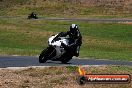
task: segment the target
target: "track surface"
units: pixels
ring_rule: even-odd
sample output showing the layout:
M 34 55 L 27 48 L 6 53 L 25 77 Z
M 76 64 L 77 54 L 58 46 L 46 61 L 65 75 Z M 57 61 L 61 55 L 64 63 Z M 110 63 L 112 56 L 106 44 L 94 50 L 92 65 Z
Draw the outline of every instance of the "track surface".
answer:
M 97 22 L 102 22 L 102 23 L 119 23 L 119 22 L 132 22 L 132 19 L 129 18 L 112 18 L 111 20 L 110 18 L 43 18 L 43 17 L 38 17 L 38 19 L 35 19 L 35 20 L 52 20 L 52 21 L 84 21 L 84 22 L 94 22 L 97 23 Z M 9 17 L 9 16 L 0 16 L 0 18 L 4 18 L 4 19 L 27 19 L 27 17 L 16 16 L 16 17 Z M 33 20 L 34 20 L 34 19 Z
M 123 65 L 132 66 L 132 62 L 123 61 L 119 61 L 105 60 L 89 59 L 80 59 L 74 58 L 67 64 L 61 64 L 61 62 L 57 61 L 48 61 L 45 63 L 41 63 L 41 65 L 38 61 L 38 57 L 21 56 L 20 56 L 0 56 L 0 68 L 13 67 L 21 67 L 36 66 L 59 66 L 74 65 Z
M 56 20 L 60 20 L 64 21 L 62 20 L 69 21 L 78 21 L 91 22 L 103 22 L 108 23 L 106 22 L 111 23 L 125 22 L 132 22 L 132 19 L 122 19 L 124 18 L 120 19 L 114 18 L 116 19 L 112 18 L 114 19 L 109 19 L 97 18 L 93 19 L 95 18 L 40 18 L 40 20 L 53 20 L 58 21 Z

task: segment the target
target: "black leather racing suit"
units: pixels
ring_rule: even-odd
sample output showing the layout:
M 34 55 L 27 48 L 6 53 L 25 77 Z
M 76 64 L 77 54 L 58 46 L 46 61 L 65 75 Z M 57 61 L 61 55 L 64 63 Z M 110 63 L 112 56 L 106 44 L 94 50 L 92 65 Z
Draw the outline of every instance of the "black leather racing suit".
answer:
M 55 41 L 60 37 L 64 37 L 68 36 L 69 38 L 69 45 L 68 46 L 64 45 L 62 46 L 64 46 L 67 51 L 68 49 L 68 53 L 69 51 L 73 56 L 77 56 L 78 58 L 79 54 L 80 47 L 82 43 L 82 38 L 81 34 L 79 30 L 77 30 L 77 31 L 73 36 L 70 32 L 70 31 L 65 32 L 61 32 L 52 40 Z

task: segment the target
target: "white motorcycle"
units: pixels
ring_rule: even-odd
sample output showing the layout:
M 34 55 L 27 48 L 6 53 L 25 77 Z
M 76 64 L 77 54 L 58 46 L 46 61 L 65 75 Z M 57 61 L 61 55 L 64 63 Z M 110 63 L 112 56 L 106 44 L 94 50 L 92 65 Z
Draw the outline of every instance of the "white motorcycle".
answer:
M 69 51 L 68 53 L 63 46 L 63 44 L 66 45 L 70 44 L 69 43 L 69 39 L 65 37 L 61 37 L 57 38 L 53 43 L 53 39 L 59 34 L 55 34 L 57 35 L 51 36 L 48 40 L 48 47 L 42 51 L 39 57 L 39 61 L 40 63 L 44 63 L 48 60 L 57 61 L 61 61 L 62 63 L 66 63 L 70 61 L 72 59 L 73 55 L 71 55 Z

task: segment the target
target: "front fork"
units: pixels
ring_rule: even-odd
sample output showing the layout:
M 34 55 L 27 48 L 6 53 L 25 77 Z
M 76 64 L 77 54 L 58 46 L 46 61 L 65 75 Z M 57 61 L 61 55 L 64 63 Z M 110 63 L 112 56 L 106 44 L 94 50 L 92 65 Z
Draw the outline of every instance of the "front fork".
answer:
M 51 59 L 55 56 L 56 52 L 55 54 L 56 49 L 55 51 L 54 47 L 50 46 L 48 48 L 47 54 L 47 58 Z

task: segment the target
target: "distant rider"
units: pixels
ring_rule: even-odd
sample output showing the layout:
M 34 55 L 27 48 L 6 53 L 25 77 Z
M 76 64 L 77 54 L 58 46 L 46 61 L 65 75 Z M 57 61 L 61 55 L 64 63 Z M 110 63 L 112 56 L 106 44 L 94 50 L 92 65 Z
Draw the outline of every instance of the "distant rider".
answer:
M 36 15 L 33 11 L 30 15 L 31 17 L 35 17 Z
M 55 40 L 59 38 L 57 37 L 69 37 L 69 45 L 68 46 L 62 43 L 62 45 L 66 50 L 70 51 L 71 54 L 77 56 L 78 58 L 79 55 L 80 47 L 82 43 L 82 37 L 77 25 L 76 24 L 72 24 L 70 27 L 69 31 L 65 32 L 61 32 L 54 38 L 52 42 L 57 41 Z
M 38 17 L 37 16 L 33 11 L 30 15 L 29 13 L 28 19 L 33 19 L 31 18 L 38 19 Z

